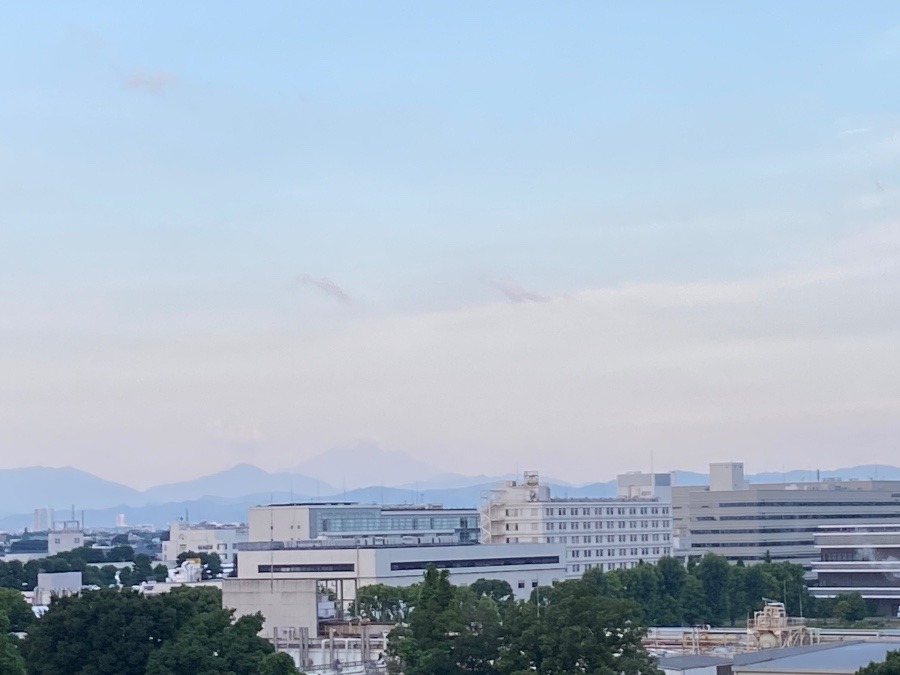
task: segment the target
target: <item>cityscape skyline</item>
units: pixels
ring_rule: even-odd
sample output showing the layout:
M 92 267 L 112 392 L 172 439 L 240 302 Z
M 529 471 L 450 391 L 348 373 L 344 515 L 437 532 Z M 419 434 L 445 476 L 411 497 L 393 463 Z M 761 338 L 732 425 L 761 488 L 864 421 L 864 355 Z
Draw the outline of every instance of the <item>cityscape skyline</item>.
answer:
M 163 2 L 153 9 L 88 3 L 50 10 L 21 4 L 4 10 L 13 31 L 0 45 L 3 141 L 0 169 L 0 466 L 73 466 L 137 487 L 210 473 L 245 461 L 273 471 L 294 466 L 324 451 L 369 441 L 451 472 L 498 475 L 529 467 L 568 481 L 641 469 L 702 469 L 709 461 L 737 459 L 755 470 L 892 462 L 900 429 L 900 115 L 899 7 L 890 2 L 870 3 L 865 13 L 837 3 L 717 5 L 608 7 L 575 2 L 551 9 L 536 3 L 345 6 L 272 3 L 249 14 L 235 4 L 208 9 Z

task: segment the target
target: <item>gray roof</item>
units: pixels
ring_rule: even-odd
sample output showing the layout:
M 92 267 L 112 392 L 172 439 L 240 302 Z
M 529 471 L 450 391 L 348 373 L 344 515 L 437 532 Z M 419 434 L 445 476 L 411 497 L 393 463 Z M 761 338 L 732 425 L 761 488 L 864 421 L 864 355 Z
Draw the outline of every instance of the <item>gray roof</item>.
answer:
M 794 673 L 807 675 L 832 674 L 837 675 L 852 674 L 871 663 L 884 661 L 888 651 L 900 650 L 900 642 L 855 642 L 851 643 L 833 643 L 825 645 L 816 645 L 821 649 L 799 648 L 776 650 L 767 650 L 750 654 L 743 654 L 735 657 L 734 673 Z M 742 658 L 754 655 L 772 653 L 772 658 L 761 660 L 746 660 Z M 794 649 L 805 650 L 799 653 Z
M 667 670 L 684 671 L 712 666 L 725 665 L 733 663 L 731 657 L 700 654 L 689 654 L 687 655 L 666 656 L 659 659 L 659 667 Z

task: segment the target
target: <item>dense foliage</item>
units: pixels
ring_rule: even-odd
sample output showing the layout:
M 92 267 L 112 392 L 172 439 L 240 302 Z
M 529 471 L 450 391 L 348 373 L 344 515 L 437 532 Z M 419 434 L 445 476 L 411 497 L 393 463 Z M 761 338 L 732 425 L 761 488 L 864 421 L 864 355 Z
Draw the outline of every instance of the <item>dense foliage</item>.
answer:
M 880 663 L 873 663 L 857 671 L 857 675 L 900 675 L 900 651 L 893 651 L 888 653 L 885 661 Z
M 789 615 L 837 617 L 848 622 L 866 616 L 866 604 L 858 595 L 817 602 L 810 596 L 800 565 L 765 562 L 750 567 L 729 564 L 723 557 L 707 555 L 686 565 L 672 558 L 605 573 L 592 568 L 581 578 L 534 589 L 528 602 L 515 601 L 510 585 L 503 581 L 482 579 L 468 587 L 452 587 L 447 571 L 428 570 L 422 583 L 404 589 L 380 585 L 360 588 L 352 609 L 358 617 L 400 624 L 392 631 L 389 652 L 392 668 L 408 675 L 462 675 L 523 675 L 527 673 L 569 674 L 645 673 L 658 672 L 640 643 L 647 626 L 716 625 L 742 623 L 768 599 L 784 602 Z
M 392 631 L 389 644 L 390 666 L 393 672 L 402 672 L 406 675 L 523 675 L 527 673 L 611 675 L 622 673 L 633 675 L 658 673 L 653 660 L 640 644 L 645 631 L 636 602 L 606 596 L 597 576 L 562 582 L 550 588 L 537 589 L 532 602 L 514 602 L 508 583 L 495 581 L 476 582 L 472 587 L 451 586 L 448 572 L 430 568 L 416 591 L 416 597 L 409 599 L 408 619 Z
M 270 673 L 297 673 L 296 668 L 286 671 L 283 659 L 267 659 L 274 651 L 270 643 L 258 636 L 263 620 L 260 614 L 233 619 L 233 612 L 221 608 L 221 593 L 213 587 L 193 588 L 181 587 L 159 596 L 147 597 L 130 590 L 102 589 L 55 600 L 46 614 L 30 626 L 26 637 L 19 650 L 25 661 L 29 675 L 174 675 L 182 672 L 200 675 L 259 675 L 265 660 Z M 0 660 L 3 653 L 0 642 Z
M 83 547 L 44 558 L 29 561 L 24 564 L 18 561 L 0 561 L 0 587 L 22 590 L 33 590 L 37 583 L 38 572 L 58 572 L 81 571 L 83 575 L 83 582 L 87 585 L 107 586 L 115 583 L 116 569 L 108 563 L 121 562 L 132 562 L 134 567 L 141 565 L 140 573 L 144 573 L 144 563 L 149 571 L 147 576 L 152 578 L 153 574 L 149 567 L 150 558 L 145 555 L 135 555 L 131 546 L 121 545 L 106 551 L 89 547 Z

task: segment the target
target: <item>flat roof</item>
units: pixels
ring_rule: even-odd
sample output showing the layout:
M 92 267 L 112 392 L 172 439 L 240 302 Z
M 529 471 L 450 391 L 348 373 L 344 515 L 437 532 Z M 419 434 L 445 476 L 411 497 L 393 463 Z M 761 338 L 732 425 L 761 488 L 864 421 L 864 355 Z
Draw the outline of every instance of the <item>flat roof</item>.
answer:
M 873 662 L 883 662 L 888 652 L 900 650 L 900 642 L 857 642 L 838 644 L 830 648 L 790 655 L 777 655 L 784 650 L 765 650 L 777 653 L 768 661 L 746 663 L 739 661 L 740 656 L 735 659 L 734 673 L 795 673 L 799 675 L 840 675 L 851 674 Z
M 667 670 L 688 670 L 713 666 L 728 665 L 732 663 L 732 659 L 728 657 L 700 654 L 689 654 L 685 655 L 667 656 L 658 659 L 659 666 Z

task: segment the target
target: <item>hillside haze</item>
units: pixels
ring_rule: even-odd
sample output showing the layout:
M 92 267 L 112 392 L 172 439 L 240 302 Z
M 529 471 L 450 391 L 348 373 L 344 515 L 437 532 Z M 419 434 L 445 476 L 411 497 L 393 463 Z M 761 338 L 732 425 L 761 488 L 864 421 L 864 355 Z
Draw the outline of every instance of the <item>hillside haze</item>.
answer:
M 54 468 L 36 467 L 0 470 L 0 528 L 19 529 L 31 526 L 33 509 L 48 506 L 55 508 L 57 520 L 69 518 L 73 505 L 79 518 L 84 509 L 86 526 L 112 526 L 118 514 L 124 514 L 129 524 L 153 524 L 161 527 L 178 518 L 227 522 L 244 521 L 249 506 L 271 502 L 304 501 L 353 501 L 362 503 L 439 504 L 449 507 L 474 507 L 491 488 L 513 476 L 469 476 L 436 472 L 429 478 L 409 483 L 400 480 L 434 469 L 420 462 L 406 468 L 408 457 L 401 453 L 385 452 L 371 445 L 358 448 L 370 462 L 377 462 L 382 475 L 397 477 L 394 482 L 375 483 L 344 489 L 329 483 L 323 476 L 294 472 L 269 472 L 249 464 L 239 464 L 229 469 L 195 479 L 159 485 L 140 491 L 71 467 Z M 615 479 L 577 486 L 564 483 L 542 474 L 542 481 L 550 486 L 552 495 L 558 497 L 610 497 L 616 494 Z M 860 465 L 819 472 L 819 478 L 900 480 L 900 468 L 883 465 Z M 808 482 L 817 479 L 816 471 L 792 470 L 783 472 L 765 472 L 746 476 L 751 483 Z M 675 471 L 675 485 L 703 485 L 708 483 L 707 473 Z M 334 456 L 326 454 L 305 464 L 308 468 L 325 467 Z M 356 479 L 362 481 L 365 474 L 360 470 Z

